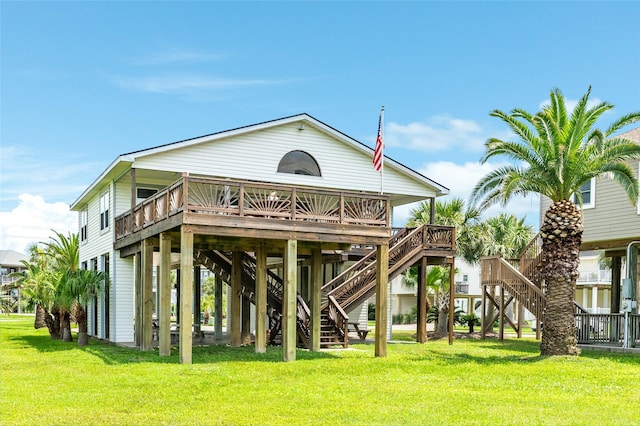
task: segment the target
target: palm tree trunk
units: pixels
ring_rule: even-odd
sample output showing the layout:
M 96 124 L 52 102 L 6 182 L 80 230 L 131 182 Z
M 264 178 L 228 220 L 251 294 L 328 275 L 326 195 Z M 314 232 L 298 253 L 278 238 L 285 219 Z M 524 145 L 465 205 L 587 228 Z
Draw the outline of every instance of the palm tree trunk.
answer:
M 78 304 L 77 303 L 75 311 L 75 315 L 78 326 L 78 335 L 77 342 L 78 346 L 83 346 L 88 345 L 87 317 L 86 311 L 82 305 Z
M 543 288 L 545 295 L 546 303 L 543 316 L 544 326 L 542 330 L 541 355 L 579 355 L 580 351 L 577 345 L 576 331 L 574 313 L 576 280 L 578 276 L 579 254 L 583 230 L 582 215 L 580 210 L 570 201 L 562 200 L 552 204 L 546 212 L 540 232 L 543 242 L 542 248 L 541 271 L 544 282 Z
M 49 315 L 49 320 L 50 318 L 51 323 L 47 325 L 49 329 L 50 335 L 52 339 L 62 339 L 61 326 L 61 314 L 59 309 L 56 305 L 52 307 L 51 315 Z
M 71 332 L 71 327 L 70 313 L 66 310 L 62 313 L 61 317 L 61 321 L 60 325 L 62 330 L 62 340 L 65 342 L 72 342 L 73 340 Z

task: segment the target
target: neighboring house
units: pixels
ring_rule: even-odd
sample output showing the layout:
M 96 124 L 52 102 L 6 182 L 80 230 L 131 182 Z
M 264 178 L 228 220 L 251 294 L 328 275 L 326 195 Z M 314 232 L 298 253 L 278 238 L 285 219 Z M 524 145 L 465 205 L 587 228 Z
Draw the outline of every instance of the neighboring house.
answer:
M 282 338 L 286 360 L 295 339 L 296 321 L 296 293 L 304 294 L 311 305 L 312 347 L 316 347 L 320 324 L 318 305 L 320 301 L 319 287 L 335 277 L 342 251 L 349 251 L 354 244 L 373 249 L 382 263 L 389 254 L 392 207 L 427 200 L 433 205 L 435 197 L 447 194 L 449 189 L 386 157 L 384 168 L 384 195 L 380 194 L 380 175 L 373 169 L 371 148 L 306 114 L 301 114 L 120 155 L 110 164 L 70 207 L 79 213 L 80 266 L 107 272 L 111 280 L 104 293 L 89 308 L 89 334 L 114 342 L 134 342 L 144 349 L 149 349 L 152 314 L 159 316 L 161 356 L 169 332 L 164 321 L 168 321 L 167 270 L 178 270 L 178 318 L 180 322 L 180 362 L 190 362 L 192 335 L 182 330 L 191 329 L 191 319 L 185 312 L 197 312 L 199 301 L 192 298 L 192 281 L 200 275 L 189 273 L 200 265 L 208 265 L 220 276 L 228 276 L 231 297 L 229 303 L 231 345 L 239 345 L 240 336 L 244 340 L 249 316 L 245 308 L 245 298 L 256 297 L 259 313 L 267 309 L 260 300 L 265 279 L 269 298 L 274 284 L 281 286 L 282 299 L 268 301 L 270 305 L 282 303 Z M 452 264 L 453 235 L 450 228 L 426 225 L 422 241 L 431 245 L 420 256 L 430 256 L 429 261 Z M 154 304 L 152 292 L 153 272 L 158 267 L 160 297 Z M 255 291 L 248 292 L 243 280 L 247 271 L 255 276 Z M 354 296 L 350 301 L 361 304 L 371 295 L 370 291 Z M 375 289 L 386 288 L 386 278 L 374 276 Z M 256 332 L 256 350 L 263 344 L 262 333 Z M 256 331 L 264 329 L 261 313 L 257 318 Z M 305 310 L 297 306 L 298 321 Z M 246 253 L 255 253 L 255 257 L 247 258 Z
M 468 313 L 475 309 L 479 315 L 482 296 L 482 292 L 480 278 L 480 266 L 469 264 L 461 258 L 456 257 L 455 262 L 456 267 L 455 282 L 455 298 L 454 305 L 458 308 Z M 402 277 L 398 277 L 391 282 L 391 315 L 404 314 L 412 310 L 417 305 L 417 287 L 407 287 L 402 281 Z M 429 298 L 433 304 L 433 293 Z
M 25 269 L 24 264 L 21 262 L 29 260 L 28 256 L 13 250 L 0 250 L 0 283 L 2 287 L 0 290 L 1 295 L 11 298 L 15 302 L 19 302 L 14 305 L 16 310 L 20 313 L 20 305 L 19 301 L 20 297 L 20 288 L 8 288 L 19 278 L 15 277 L 11 277 L 10 274 L 21 271 Z
M 24 269 L 24 265 L 21 261 L 27 261 L 30 259 L 26 255 L 13 250 L 0 250 L 0 276 L 2 280 L 2 283 L 10 282 L 16 280 L 8 275 L 14 272 L 18 272 Z
M 640 240 L 640 204 L 632 205 L 619 184 L 605 174 L 584 184 L 581 189 L 583 204 L 584 231 L 582 241 L 581 251 L 605 250 L 605 257 L 611 258 L 612 267 L 611 276 L 611 294 L 610 305 L 612 314 L 620 311 L 620 303 L 621 281 L 625 276 L 625 272 L 623 259 L 626 255 L 626 249 L 631 242 Z M 633 129 L 618 136 L 640 142 L 640 127 Z M 635 173 L 636 177 L 640 176 L 640 161 L 634 160 L 627 163 Z M 541 201 L 541 219 L 550 204 L 550 200 L 543 197 Z M 583 291 L 576 295 L 577 304 L 583 304 L 585 300 Z M 592 308 L 593 304 L 592 299 L 587 296 L 588 307 Z M 593 292 L 599 292 L 599 286 L 591 287 Z M 598 302 L 595 307 L 606 306 L 604 299 L 601 306 Z
M 603 314 L 610 313 L 611 299 L 611 288 L 612 270 L 603 268 L 600 264 L 600 251 L 585 251 L 580 254 L 579 275 L 577 280 L 576 295 L 576 302 L 583 308 L 591 313 Z

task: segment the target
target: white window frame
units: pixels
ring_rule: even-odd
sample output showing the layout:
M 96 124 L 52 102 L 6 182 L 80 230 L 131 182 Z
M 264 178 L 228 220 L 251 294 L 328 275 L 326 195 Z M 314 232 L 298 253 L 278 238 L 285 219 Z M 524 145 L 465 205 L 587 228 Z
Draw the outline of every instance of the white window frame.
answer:
M 79 234 L 80 242 L 85 244 L 88 240 L 88 208 L 85 206 L 80 212 L 80 227 Z
M 577 198 L 574 194 L 572 197 L 572 202 L 577 205 L 577 206 L 583 210 L 595 208 L 596 206 L 595 193 L 596 195 L 596 179 L 595 177 L 590 179 L 590 199 L 589 203 L 585 203 L 581 206 L 578 205 Z
M 103 232 L 109 229 L 110 216 L 109 218 L 110 202 L 110 190 L 101 193 L 99 200 L 100 222 L 100 231 Z

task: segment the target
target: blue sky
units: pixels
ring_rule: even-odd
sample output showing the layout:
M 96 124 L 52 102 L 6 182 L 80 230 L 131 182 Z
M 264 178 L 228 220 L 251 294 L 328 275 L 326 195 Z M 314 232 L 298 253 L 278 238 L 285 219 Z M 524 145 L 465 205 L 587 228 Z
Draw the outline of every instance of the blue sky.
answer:
M 592 85 L 592 98 L 616 104 L 601 126 L 625 113 L 640 109 L 640 2 L 50 2 L 1 2 L 0 6 L 1 42 L 0 249 L 24 250 L 28 242 L 46 240 L 51 228 L 61 231 L 76 230 L 75 214 L 68 213 L 68 206 L 118 154 L 304 112 L 373 147 L 380 105 L 385 105 L 386 154 L 450 188 L 453 196 L 466 197 L 478 178 L 498 165 L 497 161 L 482 166 L 478 163 L 487 137 L 509 137 L 504 124 L 488 115 L 492 109 L 510 110 L 516 106 L 536 112 L 553 87 L 560 87 L 567 99 L 576 100 Z M 506 208 L 537 226 L 537 200 L 519 200 Z

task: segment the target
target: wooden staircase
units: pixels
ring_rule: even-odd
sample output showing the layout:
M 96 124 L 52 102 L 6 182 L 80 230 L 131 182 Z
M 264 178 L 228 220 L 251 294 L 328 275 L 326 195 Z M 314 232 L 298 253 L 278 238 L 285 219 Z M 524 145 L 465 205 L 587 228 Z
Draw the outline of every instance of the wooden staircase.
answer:
M 377 254 L 376 250 L 371 250 L 367 255 L 322 287 L 323 301 L 321 308 L 323 317 L 327 318 L 329 324 L 333 329 L 336 340 L 348 346 L 348 313 L 361 304 L 375 293 L 377 272 L 376 266 Z M 389 257 L 388 278 L 389 282 L 426 255 L 428 250 L 431 254 L 442 252 L 442 256 L 451 255 L 451 251 L 455 252 L 455 235 L 452 227 L 429 225 L 422 225 L 416 228 L 403 228 L 396 231 L 389 241 Z
M 487 328 L 486 324 L 492 324 L 498 319 L 500 324 L 499 337 L 503 339 L 505 322 L 510 324 L 517 333 L 520 338 L 522 334 L 522 308 L 526 308 L 537 320 L 536 334 L 539 339 L 545 304 L 545 298 L 542 288 L 542 280 L 538 267 L 541 260 L 541 240 L 537 234 L 532 241 L 526 246 L 518 259 L 505 259 L 499 256 L 486 257 L 481 259 L 481 278 L 483 302 L 482 329 L 483 339 Z M 505 312 L 508 306 L 514 301 L 518 301 L 519 309 L 517 323 L 508 317 Z M 498 311 L 491 317 L 485 318 L 488 300 Z M 576 303 L 576 312 L 587 312 Z M 499 297 L 495 295 L 494 289 L 499 289 Z
M 349 321 L 348 313 L 373 295 L 376 289 L 376 266 L 377 254 L 376 250 L 370 250 L 363 258 L 323 286 L 321 290 L 321 348 L 335 345 L 348 346 Z M 395 278 L 427 254 L 445 257 L 455 254 L 455 233 L 452 227 L 432 225 L 422 225 L 416 228 L 404 228 L 395 231 L 389 242 L 389 257 L 388 280 Z M 231 260 L 228 254 L 214 250 L 203 250 L 195 253 L 196 262 L 202 264 L 227 283 L 231 280 Z M 297 295 L 297 331 L 299 343 L 306 347 L 310 347 L 310 310 L 302 297 Z M 256 258 L 243 252 L 242 265 L 243 292 L 254 304 L 256 268 Z M 267 285 L 267 301 L 279 314 L 282 310 L 283 280 L 268 270 Z M 271 343 L 276 342 L 279 334 L 279 324 L 273 324 L 271 331 Z
M 267 302 L 275 311 L 270 315 L 269 334 L 269 344 L 276 344 L 280 336 L 281 328 L 280 317 L 282 312 L 283 282 L 279 276 L 267 269 Z M 230 256 L 226 253 L 215 250 L 201 250 L 196 252 L 194 256 L 197 263 L 201 264 L 225 282 L 231 282 L 231 274 L 232 262 Z M 242 261 L 242 292 L 255 305 L 256 262 L 255 257 L 243 252 Z M 298 294 L 296 311 L 297 315 L 297 333 L 299 342 L 306 347 L 310 347 L 310 311 L 303 298 Z

